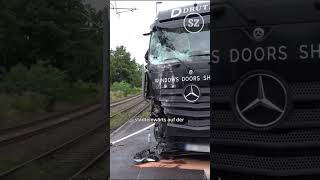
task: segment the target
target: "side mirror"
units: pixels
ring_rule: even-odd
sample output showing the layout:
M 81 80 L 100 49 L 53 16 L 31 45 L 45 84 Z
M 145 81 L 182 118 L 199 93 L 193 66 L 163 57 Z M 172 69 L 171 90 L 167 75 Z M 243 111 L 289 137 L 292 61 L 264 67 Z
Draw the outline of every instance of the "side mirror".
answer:
M 145 62 L 148 63 L 149 63 L 149 51 L 148 49 L 144 57 L 145 58 Z

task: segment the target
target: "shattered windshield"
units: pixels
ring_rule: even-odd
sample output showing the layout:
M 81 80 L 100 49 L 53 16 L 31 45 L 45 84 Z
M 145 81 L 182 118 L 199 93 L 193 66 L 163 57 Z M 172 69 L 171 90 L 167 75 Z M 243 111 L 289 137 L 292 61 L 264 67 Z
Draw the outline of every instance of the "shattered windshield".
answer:
M 201 55 L 209 55 L 210 47 L 210 33 L 207 25 L 205 25 L 202 31 L 197 33 L 190 33 L 186 31 L 184 27 L 165 29 L 158 30 L 152 33 L 150 44 L 149 59 L 151 64 L 161 64 L 170 62 L 181 61 L 187 62 L 188 61 L 193 61 L 196 59 L 201 59 Z M 196 58 L 194 57 L 199 56 Z

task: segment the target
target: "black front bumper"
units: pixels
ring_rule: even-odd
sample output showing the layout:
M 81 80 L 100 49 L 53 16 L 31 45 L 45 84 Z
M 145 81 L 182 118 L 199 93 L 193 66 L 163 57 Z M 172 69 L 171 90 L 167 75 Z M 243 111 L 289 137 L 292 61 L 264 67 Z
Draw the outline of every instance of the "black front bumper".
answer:
M 204 126 L 198 127 L 183 125 L 168 123 L 166 129 L 165 134 L 165 138 L 166 142 L 185 143 L 192 143 L 209 144 L 210 142 L 210 126 Z

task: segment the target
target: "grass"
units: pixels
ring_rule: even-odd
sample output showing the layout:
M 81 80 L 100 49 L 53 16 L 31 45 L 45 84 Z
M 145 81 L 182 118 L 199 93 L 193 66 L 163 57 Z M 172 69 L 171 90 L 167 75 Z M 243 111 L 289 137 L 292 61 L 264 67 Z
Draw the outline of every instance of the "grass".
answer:
M 79 80 L 70 80 L 68 75 L 63 71 L 51 66 L 47 63 L 39 60 L 37 63 L 29 66 L 18 64 L 14 66 L 7 72 L 1 76 L 0 83 L 0 128 L 6 128 L 29 122 L 54 112 L 64 111 L 64 110 L 68 111 L 79 105 L 85 105 L 101 101 L 103 92 L 101 83 Z
M 64 111 L 68 111 L 77 107 L 100 102 L 101 101 L 102 93 L 100 90 L 83 90 L 75 88 L 71 90 L 66 90 L 65 94 L 58 99 L 57 98 L 51 109 L 47 111 L 48 104 L 49 102 L 48 97 L 42 94 L 34 92 L 24 92 L 20 94 L 16 94 L 0 93 L 0 125 L 1 129 L 16 126 L 22 124 L 28 123 L 40 118 L 40 119 L 45 117 L 51 114 Z
M 122 99 L 126 97 L 131 96 L 137 95 L 142 92 L 135 92 L 125 95 L 126 94 L 121 91 L 110 91 L 110 102 L 114 102 Z
M 123 112 L 125 113 L 120 113 L 120 114 L 110 119 L 110 129 L 113 130 L 114 130 L 118 128 L 126 122 L 129 121 L 127 120 L 135 114 L 133 113 Z M 141 113 L 138 117 L 144 118 L 148 118 L 150 115 L 150 108 L 147 108 L 146 110 Z
M 128 120 L 132 114 L 133 113 L 124 112 L 122 113 L 121 113 L 118 115 L 110 119 L 111 123 L 110 121 L 110 129 L 113 130 L 118 128 L 123 124 L 128 121 Z
M 148 108 L 144 111 L 143 111 L 139 117 L 144 118 L 149 118 L 150 116 L 150 114 L 151 108 Z

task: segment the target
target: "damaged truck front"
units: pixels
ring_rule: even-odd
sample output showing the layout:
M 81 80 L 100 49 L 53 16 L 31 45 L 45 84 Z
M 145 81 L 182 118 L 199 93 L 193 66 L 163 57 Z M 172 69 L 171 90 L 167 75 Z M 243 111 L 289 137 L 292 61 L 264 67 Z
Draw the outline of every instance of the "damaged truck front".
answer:
M 209 87 L 210 77 L 210 33 L 209 29 L 210 15 L 210 8 L 209 3 L 197 4 L 187 7 L 182 7 L 160 12 L 151 27 L 149 48 L 145 56 L 146 63 L 145 84 L 144 89 L 145 97 L 152 101 L 151 117 L 155 122 L 154 133 L 155 139 L 159 142 L 163 142 L 167 144 L 174 144 L 174 147 L 186 148 L 186 145 L 204 145 L 209 148 L 210 128 L 210 91 Z M 201 17 L 202 22 L 198 22 L 202 28 L 197 32 L 190 32 L 185 27 L 185 22 L 195 16 Z

